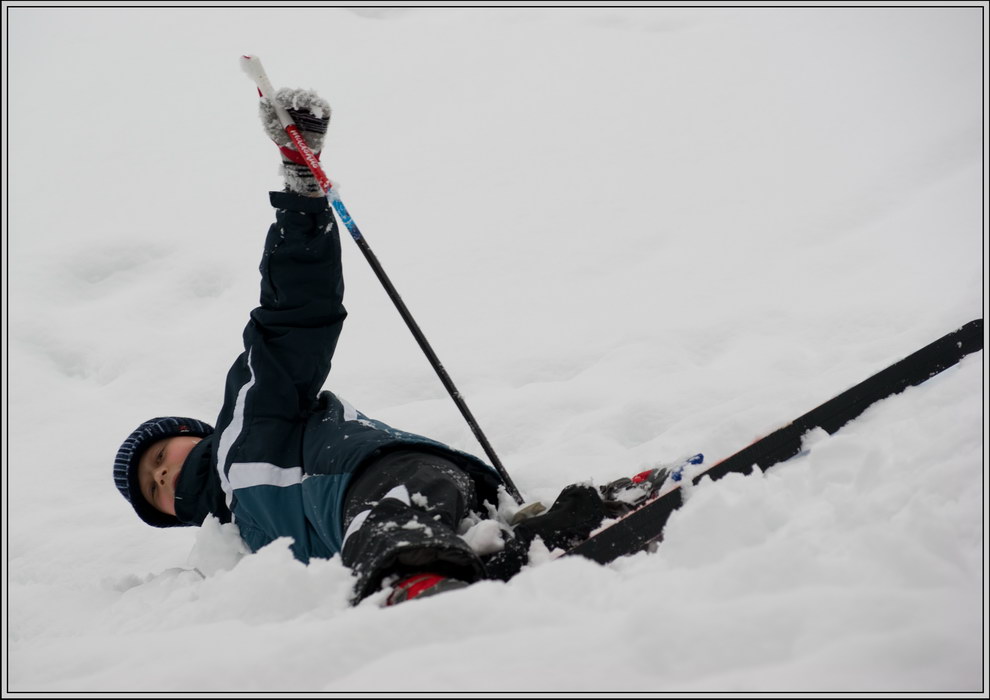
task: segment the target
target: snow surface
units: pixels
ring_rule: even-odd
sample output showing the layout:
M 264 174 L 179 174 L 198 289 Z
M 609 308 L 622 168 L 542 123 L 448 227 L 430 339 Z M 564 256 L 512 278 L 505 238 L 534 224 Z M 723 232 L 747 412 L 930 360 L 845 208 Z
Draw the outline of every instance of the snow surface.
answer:
M 701 450 L 712 462 L 985 311 L 984 2 L 969 7 L 637 8 L 6 8 L 5 352 L 5 690 L 9 692 L 347 691 L 410 692 L 986 692 L 985 357 L 981 352 L 925 384 L 877 405 L 834 437 L 810 436 L 808 454 L 766 473 L 702 483 L 670 521 L 662 547 L 606 566 L 544 556 L 509 584 L 492 582 L 391 609 L 346 605 L 351 578 L 337 559 L 302 566 L 282 541 L 248 557 L 229 526 L 158 531 L 140 524 L 112 484 L 112 457 L 125 434 L 152 415 L 190 415 L 213 421 L 247 314 L 256 303 L 261 244 L 272 214 L 266 192 L 280 188 L 277 153 L 261 133 L 254 91 L 237 64 L 243 52 L 260 55 L 275 85 L 316 89 L 335 110 L 323 159 L 344 200 L 522 491 L 531 499 L 552 499 L 567 482 L 609 480 Z M 355 246 L 345 239 L 348 319 L 328 385 L 374 418 L 482 452 Z

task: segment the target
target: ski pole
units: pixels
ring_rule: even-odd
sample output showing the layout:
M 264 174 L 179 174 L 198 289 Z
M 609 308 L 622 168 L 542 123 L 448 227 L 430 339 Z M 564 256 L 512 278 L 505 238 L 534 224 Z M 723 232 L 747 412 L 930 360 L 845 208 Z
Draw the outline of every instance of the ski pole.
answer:
M 260 96 L 270 100 L 283 127 L 317 181 L 321 189 L 360 249 L 448 392 L 504 482 L 507 490 L 520 505 L 523 501 L 522 496 L 514 484 L 460 393 L 403 301 L 364 237 L 350 215 L 316 157 L 308 146 L 289 113 L 274 100 L 274 91 L 258 56 L 241 56 L 241 68 L 255 82 Z

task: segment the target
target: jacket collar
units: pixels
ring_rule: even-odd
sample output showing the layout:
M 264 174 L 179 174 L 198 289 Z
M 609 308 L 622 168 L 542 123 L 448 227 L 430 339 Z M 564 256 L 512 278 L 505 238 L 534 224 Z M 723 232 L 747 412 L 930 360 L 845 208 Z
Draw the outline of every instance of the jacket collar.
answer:
M 214 514 L 222 523 L 231 522 L 231 514 L 226 505 L 225 497 L 215 465 L 216 433 L 201 440 L 191 451 L 186 460 L 176 485 L 176 497 L 175 504 L 176 516 L 183 524 L 200 526 L 209 514 Z

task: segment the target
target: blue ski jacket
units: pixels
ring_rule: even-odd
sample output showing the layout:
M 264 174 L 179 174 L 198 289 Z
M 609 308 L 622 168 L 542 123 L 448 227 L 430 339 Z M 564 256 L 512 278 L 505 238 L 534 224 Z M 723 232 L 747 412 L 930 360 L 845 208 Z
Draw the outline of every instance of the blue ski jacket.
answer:
M 346 315 L 338 228 L 326 198 L 312 198 L 285 192 L 272 192 L 269 197 L 277 218 L 268 230 L 262 262 L 260 305 L 252 311 L 243 334 L 244 349 L 227 374 L 224 399 L 214 433 L 196 445 L 184 464 L 176 489 L 176 515 L 183 524 L 200 525 L 211 512 L 223 522 L 235 522 L 245 543 L 253 552 L 280 537 L 293 538 L 292 553 L 304 563 L 313 557 L 329 558 L 341 549 L 343 536 L 342 511 L 348 484 L 357 471 L 375 459 L 394 450 L 411 449 L 437 453 L 458 464 L 475 479 L 482 499 L 495 500 L 500 482 L 497 472 L 478 458 L 423 436 L 399 430 L 366 416 L 332 393 L 322 390 Z

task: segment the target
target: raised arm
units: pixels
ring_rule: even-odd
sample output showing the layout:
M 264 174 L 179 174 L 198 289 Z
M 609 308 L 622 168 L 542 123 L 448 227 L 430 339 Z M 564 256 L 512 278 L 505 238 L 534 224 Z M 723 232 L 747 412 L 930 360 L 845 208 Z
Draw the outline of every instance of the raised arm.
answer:
M 270 193 L 270 201 L 275 210 L 275 221 L 268 229 L 261 265 L 260 305 L 252 311 L 243 335 L 244 349 L 228 373 L 224 404 L 217 426 L 221 433 L 221 458 L 258 421 L 295 421 L 307 414 L 327 378 L 346 312 L 343 305 L 343 286 L 339 232 L 328 202 L 305 168 L 296 167 L 291 146 L 287 145 L 270 102 L 262 99 L 260 112 L 265 131 L 276 143 L 282 155 L 286 191 Z M 318 152 L 330 118 L 330 106 L 311 91 L 282 89 L 274 97 L 291 112 L 309 146 Z
M 251 312 L 251 318 L 244 332 L 245 352 L 251 354 L 256 380 L 270 402 L 278 398 L 280 412 L 291 412 L 295 416 L 310 409 L 327 377 L 346 313 L 343 303 L 344 282 L 342 276 L 340 242 L 336 223 L 324 198 L 312 198 L 290 193 L 271 193 L 271 204 L 276 207 L 276 220 L 269 229 L 261 266 L 260 305 Z

